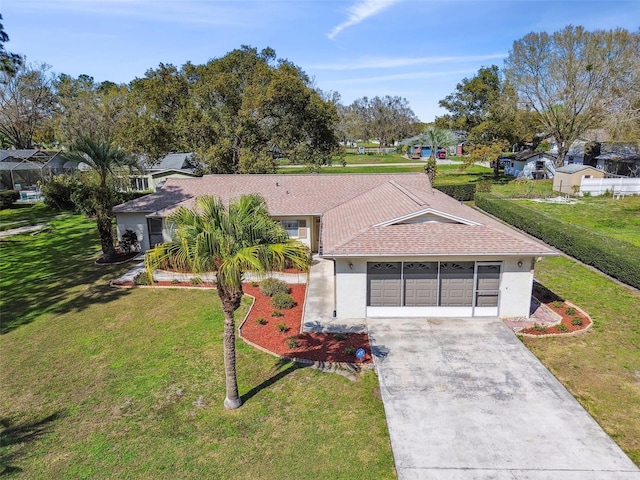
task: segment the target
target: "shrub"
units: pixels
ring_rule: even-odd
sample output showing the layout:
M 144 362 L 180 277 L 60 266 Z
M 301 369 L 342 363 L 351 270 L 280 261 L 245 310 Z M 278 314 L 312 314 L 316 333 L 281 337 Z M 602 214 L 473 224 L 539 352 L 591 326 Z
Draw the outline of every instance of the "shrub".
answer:
M 190 283 L 193 285 L 199 285 L 203 283 L 203 282 L 202 278 L 198 277 L 193 277 L 190 279 Z
M 276 317 L 281 317 L 285 315 L 279 310 L 275 309 L 274 309 L 271 314 L 271 316 Z
M 579 326 L 583 325 L 583 321 L 582 318 L 578 317 L 576 317 L 571 320 L 571 324 L 575 326 Z
M 266 296 L 272 297 L 278 293 L 282 293 L 289 294 L 290 290 L 289 286 L 284 281 L 274 278 L 267 278 L 261 282 L 259 289 L 262 294 Z
M 73 201 L 73 197 L 74 193 L 81 189 L 82 185 L 78 177 L 74 175 L 63 175 L 55 175 L 51 180 L 45 183 L 41 186 L 41 190 L 44 197 L 44 203 L 50 208 L 54 210 L 71 210 L 75 209 L 75 205 Z
M 0 191 L 0 209 L 6 209 L 11 207 L 20 197 L 20 193 L 15 190 L 7 190 L 3 191 Z
M 345 347 L 344 352 L 347 355 L 351 355 L 349 356 L 355 355 L 356 349 L 353 347 Z
M 475 192 L 490 193 L 492 188 L 492 182 L 488 181 L 485 180 L 485 181 L 478 182 L 474 193 L 475 195 Z
M 299 345 L 299 339 L 295 336 L 291 336 L 293 337 L 288 337 L 286 341 L 286 344 L 289 349 L 293 349 L 298 347 Z
M 629 285 L 640 288 L 640 247 L 595 232 L 589 229 L 570 224 L 546 214 L 513 201 L 498 198 L 488 194 L 477 194 L 475 198 L 476 206 L 489 213 L 561 250 L 567 254 Z
M 563 306 L 563 302 L 561 301 L 553 301 L 552 305 L 556 308 L 561 308 Z
M 469 201 L 473 200 L 476 192 L 476 184 L 467 183 L 467 184 L 436 185 L 433 187 L 457 200 L 462 201 Z
M 286 323 L 282 322 L 278 322 L 276 325 L 276 327 L 280 332 L 284 333 L 289 330 L 289 328 Z
M 138 274 L 134 279 L 134 283 L 137 285 L 151 285 L 152 283 L 151 279 L 148 273 L 149 272 L 143 271 Z
M 568 332 L 569 329 L 568 328 L 566 325 L 561 323 L 556 326 L 556 329 L 560 332 Z
M 262 325 L 266 325 L 268 323 L 266 319 L 263 317 L 258 317 L 255 321 L 257 324 Z
M 281 309 L 290 309 L 294 307 L 296 303 L 289 293 L 279 292 L 272 296 L 271 301 L 272 306 Z
M 177 279 L 175 278 L 173 279 L 172 279 L 170 283 L 173 284 L 178 284 L 181 282 Z
M 335 340 L 340 341 L 342 341 L 346 339 L 347 338 L 346 334 L 342 333 L 335 333 L 333 336 Z
M 541 333 L 546 333 L 547 331 L 547 327 L 543 325 L 539 324 L 534 324 L 531 328 L 533 331 Z
M 572 316 L 576 315 L 577 312 L 575 308 L 571 307 L 567 307 L 565 311 L 568 316 Z

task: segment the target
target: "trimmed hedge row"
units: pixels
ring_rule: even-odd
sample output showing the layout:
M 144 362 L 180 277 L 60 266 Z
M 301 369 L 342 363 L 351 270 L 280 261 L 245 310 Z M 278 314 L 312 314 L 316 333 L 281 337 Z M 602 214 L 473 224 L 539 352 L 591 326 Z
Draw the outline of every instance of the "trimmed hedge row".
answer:
M 502 199 L 489 194 L 478 193 L 475 197 L 476 206 L 489 213 L 561 250 L 567 254 L 629 285 L 640 288 L 640 247 L 595 232 L 586 228 L 570 224 L 549 215 L 527 207 L 511 200 Z
M 452 197 L 457 200 L 462 201 L 470 201 L 474 200 L 474 196 L 476 192 L 476 184 L 467 183 L 465 184 L 434 185 L 434 188 Z

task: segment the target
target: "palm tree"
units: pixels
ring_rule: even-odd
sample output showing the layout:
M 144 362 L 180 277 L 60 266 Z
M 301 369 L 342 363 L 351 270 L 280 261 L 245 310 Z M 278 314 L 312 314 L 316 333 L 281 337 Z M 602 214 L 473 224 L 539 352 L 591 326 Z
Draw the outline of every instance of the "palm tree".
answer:
M 70 152 L 64 155 L 66 159 L 77 164 L 83 163 L 98 174 L 100 184 L 94 188 L 84 185 L 92 191 L 90 195 L 96 214 L 98 232 L 100 237 L 104 261 L 113 262 L 116 258 L 116 253 L 113 241 L 112 231 L 113 215 L 113 207 L 115 203 L 114 189 L 109 185 L 109 181 L 117 170 L 127 167 L 138 168 L 135 158 L 110 141 L 97 141 L 87 137 L 82 137 L 72 147 Z
M 425 135 L 428 139 L 431 146 L 430 155 L 425 165 L 425 172 L 429 177 L 432 184 L 437 172 L 436 149 L 439 147 L 447 147 L 455 144 L 456 142 L 455 136 L 448 130 L 439 129 L 431 127 L 425 131 Z
M 225 207 L 220 199 L 212 196 L 201 196 L 196 199 L 194 208 L 190 209 L 183 206 L 168 216 L 167 220 L 173 229 L 173 241 L 157 245 L 146 253 L 145 259 L 148 275 L 161 266 L 169 265 L 177 269 L 194 273 L 215 272 L 217 289 L 224 314 L 224 359 L 226 382 L 226 396 L 223 405 L 228 409 L 238 408 L 242 402 L 238 394 L 236 369 L 234 312 L 239 308 L 243 294 L 242 285 L 244 272 L 264 274 L 270 271 L 282 269 L 288 262 L 298 268 L 306 270 L 309 263 L 309 250 L 303 244 L 289 238 L 282 225 L 270 218 L 264 199 L 258 195 L 243 195 Z

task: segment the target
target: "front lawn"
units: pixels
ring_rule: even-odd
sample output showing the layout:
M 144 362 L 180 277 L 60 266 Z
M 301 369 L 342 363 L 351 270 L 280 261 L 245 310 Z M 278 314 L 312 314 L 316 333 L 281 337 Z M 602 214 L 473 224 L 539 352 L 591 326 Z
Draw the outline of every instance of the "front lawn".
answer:
M 132 265 L 96 267 L 98 240 L 94 223 L 74 214 L 51 221 L 52 228 L 35 236 L 12 237 L 0 243 L 0 270 L 2 285 L 2 334 L 0 338 L 0 428 L 0 474 L 12 478 L 230 478 L 239 479 L 396 478 L 382 403 L 377 394 L 377 378 L 371 371 L 354 383 L 338 375 L 278 362 L 275 358 L 238 341 L 239 388 L 245 403 L 239 410 L 227 411 L 223 409 L 224 379 L 222 360 L 222 315 L 215 291 L 167 289 L 113 289 L 107 283 Z M 245 314 L 250 300 L 245 299 L 238 315 Z
M 536 277 L 544 285 L 589 313 L 594 323 L 592 329 L 576 336 L 549 338 L 524 338 L 524 343 L 542 361 L 636 464 L 640 466 L 640 294 L 632 291 L 566 257 L 546 258 L 536 265 Z

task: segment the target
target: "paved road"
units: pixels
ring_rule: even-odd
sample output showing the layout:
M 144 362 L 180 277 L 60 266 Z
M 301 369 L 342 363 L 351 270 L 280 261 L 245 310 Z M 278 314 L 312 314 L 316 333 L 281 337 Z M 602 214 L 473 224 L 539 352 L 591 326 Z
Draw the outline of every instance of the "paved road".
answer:
M 640 480 L 640 471 L 568 392 L 502 322 L 496 319 L 369 319 L 367 323 L 381 388 L 397 472 L 400 480 L 434 479 L 585 480 Z

